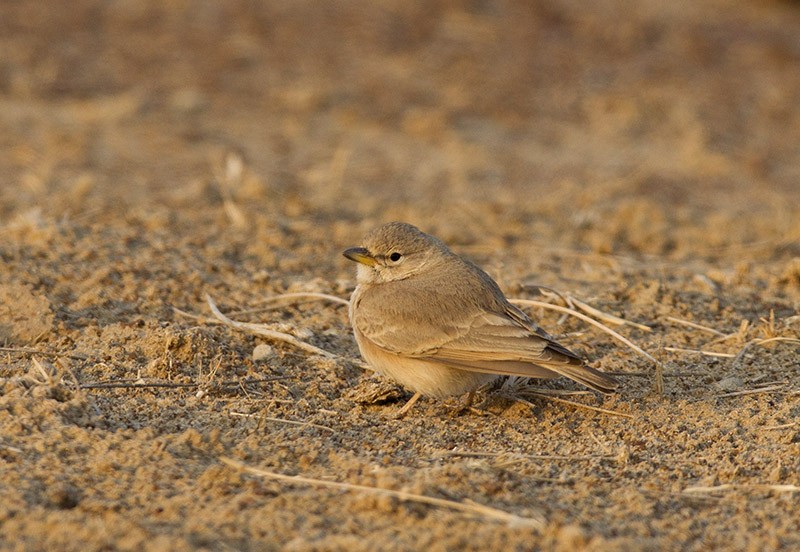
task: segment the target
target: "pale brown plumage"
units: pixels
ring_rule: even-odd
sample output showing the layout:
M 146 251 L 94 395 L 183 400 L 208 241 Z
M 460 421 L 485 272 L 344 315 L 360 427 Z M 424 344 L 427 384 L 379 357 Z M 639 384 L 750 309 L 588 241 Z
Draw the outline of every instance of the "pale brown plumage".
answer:
M 409 224 L 394 222 L 378 227 L 365 236 L 362 247 L 347 249 L 343 255 L 358 263 L 357 286 L 351 300 L 350 317 L 357 343 L 366 361 L 376 369 L 408 388 L 424 395 L 441 398 L 470 392 L 501 375 L 546 378 L 564 376 L 603 393 L 612 393 L 617 386 L 616 379 L 585 365 L 579 357 L 556 342 L 524 313 L 509 303 L 496 283 L 481 269 L 450 251 L 444 243 Z

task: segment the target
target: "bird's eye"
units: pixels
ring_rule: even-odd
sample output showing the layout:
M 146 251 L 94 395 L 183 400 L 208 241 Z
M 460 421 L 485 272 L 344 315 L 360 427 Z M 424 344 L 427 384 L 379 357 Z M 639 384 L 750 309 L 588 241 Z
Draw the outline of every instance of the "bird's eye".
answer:
M 390 254 L 389 259 L 393 262 L 397 262 L 402 258 L 402 254 L 398 252 L 394 252 Z

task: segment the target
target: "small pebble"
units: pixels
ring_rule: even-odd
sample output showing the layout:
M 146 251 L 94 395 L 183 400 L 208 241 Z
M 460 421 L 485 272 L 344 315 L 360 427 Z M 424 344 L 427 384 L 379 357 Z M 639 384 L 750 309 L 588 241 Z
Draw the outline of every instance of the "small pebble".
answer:
M 256 346 L 253 350 L 252 357 L 253 361 L 258 362 L 266 359 L 272 356 L 274 352 L 273 348 L 269 345 L 263 343 Z
M 719 381 L 714 384 L 719 390 L 727 392 L 742 389 L 744 382 L 741 378 L 734 376 L 730 376 Z

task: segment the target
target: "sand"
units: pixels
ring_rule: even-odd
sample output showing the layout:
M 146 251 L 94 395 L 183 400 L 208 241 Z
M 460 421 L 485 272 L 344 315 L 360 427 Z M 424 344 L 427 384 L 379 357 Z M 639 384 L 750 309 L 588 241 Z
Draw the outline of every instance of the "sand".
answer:
M 2 550 L 789 550 L 800 548 L 800 15 L 797 2 L 442 2 L 92 2 L 5 2 L 0 5 L 0 538 Z M 641 326 L 607 324 L 655 358 L 656 362 L 573 316 L 537 307 L 527 311 L 595 367 L 619 375 L 621 392 L 602 398 L 564 380 L 511 382 L 482 396 L 481 412 L 456 413 L 450 404 L 422 399 L 403 420 L 393 416 L 410 395 L 364 370 L 342 304 L 310 299 L 271 301 L 282 293 L 323 293 L 346 299 L 354 286 L 354 267 L 340 253 L 373 226 L 393 219 L 415 223 L 486 269 L 510 297 L 562 304 L 567 295 Z M 231 318 L 284 332 L 327 352 L 330 358 L 214 322 L 206 294 Z M 277 480 L 224 463 L 227 457 L 256 470 L 420 495 L 449 503 L 428 504 L 373 492 Z M 508 519 L 462 508 L 474 503 L 507 513 Z

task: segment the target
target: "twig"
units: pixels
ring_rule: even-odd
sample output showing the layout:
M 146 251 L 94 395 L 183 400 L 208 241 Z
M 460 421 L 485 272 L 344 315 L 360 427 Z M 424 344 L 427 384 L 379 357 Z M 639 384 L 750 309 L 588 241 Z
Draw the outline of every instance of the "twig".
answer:
M 663 397 L 665 391 L 664 368 L 664 364 L 660 361 L 663 357 L 663 353 L 660 344 L 658 353 L 659 357 L 659 362 L 655 366 L 655 371 L 653 379 L 653 388 L 656 394 Z
M 690 349 L 675 347 L 664 347 L 665 351 L 682 353 L 695 354 L 699 354 L 704 356 L 724 358 L 733 358 L 737 356 L 735 354 L 701 350 Z
M 86 356 L 54 352 L 48 352 L 29 348 L 7 347 L 0 347 L 0 352 L 5 352 L 25 354 L 31 355 L 34 354 L 44 356 L 69 358 L 75 360 L 85 361 L 89 358 Z
M 517 305 L 538 307 L 553 310 L 572 315 L 590 324 L 595 326 L 631 348 L 635 351 L 644 356 L 656 364 L 659 364 L 659 361 L 626 338 L 613 330 L 591 318 L 573 309 L 534 300 L 513 299 L 509 301 Z
M 579 408 L 585 409 L 610 415 L 633 419 L 633 415 L 628 414 L 583 404 L 578 402 L 572 401 L 533 391 L 527 391 L 526 393 L 546 398 L 549 400 L 566 404 Z M 535 408 L 535 405 L 529 401 L 515 396 L 514 400 Z
M 78 388 L 85 389 L 143 388 L 191 388 L 204 386 L 215 387 L 237 387 L 241 385 L 272 382 L 282 380 L 291 379 L 291 376 L 281 376 L 270 378 L 242 380 L 237 381 L 233 380 L 210 384 L 206 383 L 182 382 L 145 382 L 141 381 L 129 382 L 92 382 L 80 384 Z
M 470 451 L 444 451 L 435 457 L 438 458 L 456 457 L 477 458 L 501 458 L 505 457 L 535 460 L 563 460 L 567 461 L 592 460 L 607 458 L 614 458 L 614 455 L 609 455 L 605 454 L 599 455 L 558 455 L 530 454 L 507 452 L 492 452 Z
M 196 387 L 200 384 L 194 383 L 166 382 L 140 383 L 133 382 L 129 383 L 119 382 L 121 383 L 91 383 L 81 384 L 78 388 L 85 389 L 103 389 L 128 388 L 132 389 L 139 388 L 179 388 Z
M 35 356 L 31 358 L 32 364 L 38 371 L 42 376 L 42 382 L 47 383 L 52 383 L 52 377 L 42 365 Z M 51 367 L 52 365 L 47 364 Z
M 342 489 L 351 492 L 361 492 L 392 497 L 402 501 L 416 502 L 482 516 L 486 518 L 507 523 L 512 526 L 526 526 L 541 530 L 545 526 L 545 521 L 541 516 L 533 517 L 523 517 L 500 510 L 472 502 L 459 502 L 396 490 L 317 479 L 301 476 L 292 476 L 255 468 L 248 466 L 241 462 L 227 457 L 220 457 L 221 462 L 231 467 L 259 476 L 280 481 L 326 488 Z
M 206 299 L 209 306 L 216 317 L 224 324 L 234 328 L 248 331 L 254 334 L 262 336 L 272 340 L 284 342 L 310 353 L 333 359 L 338 358 L 334 354 L 304 342 L 289 334 L 269 329 L 263 325 L 240 322 L 232 320 L 221 313 L 210 295 L 206 294 Z
M 193 319 L 208 323 L 220 324 L 224 323 L 216 319 L 210 318 L 205 316 L 192 313 L 183 310 L 178 308 L 179 307 L 171 306 L 172 310 L 176 313 L 182 316 Z
M 770 338 L 757 340 L 753 345 L 759 346 L 764 345 L 768 343 L 775 342 L 784 342 L 789 343 L 796 344 L 800 345 L 800 339 L 796 338 L 781 336 L 773 337 Z
M 782 425 L 767 426 L 762 429 L 766 430 L 778 430 L 787 429 L 796 426 L 799 422 L 791 422 L 793 423 L 780 424 Z
M 737 396 L 746 395 L 765 393 L 779 390 L 785 386 L 785 384 L 778 385 L 773 385 L 761 388 L 744 390 L 732 392 L 716 395 L 717 398 L 721 398 Z
M 709 493 L 734 490 L 764 490 L 780 492 L 800 492 L 800 486 L 789 484 L 723 484 L 715 486 L 694 486 L 685 488 L 682 492 L 686 494 L 699 493 Z
M 585 312 L 607 322 L 619 325 L 626 325 L 634 327 L 647 332 L 651 332 L 652 328 L 648 326 L 624 319 L 615 315 L 601 311 L 598 309 L 587 304 L 571 295 L 567 295 L 567 302 L 576 306 Z
M 670 316 L 666 316 L 666 320 L 677 324 L 686 326 L 701 330 L 718 336 L 726 336 L 726 334 L 722 332 L 717 330 L 691 321 L 685 320 Z

